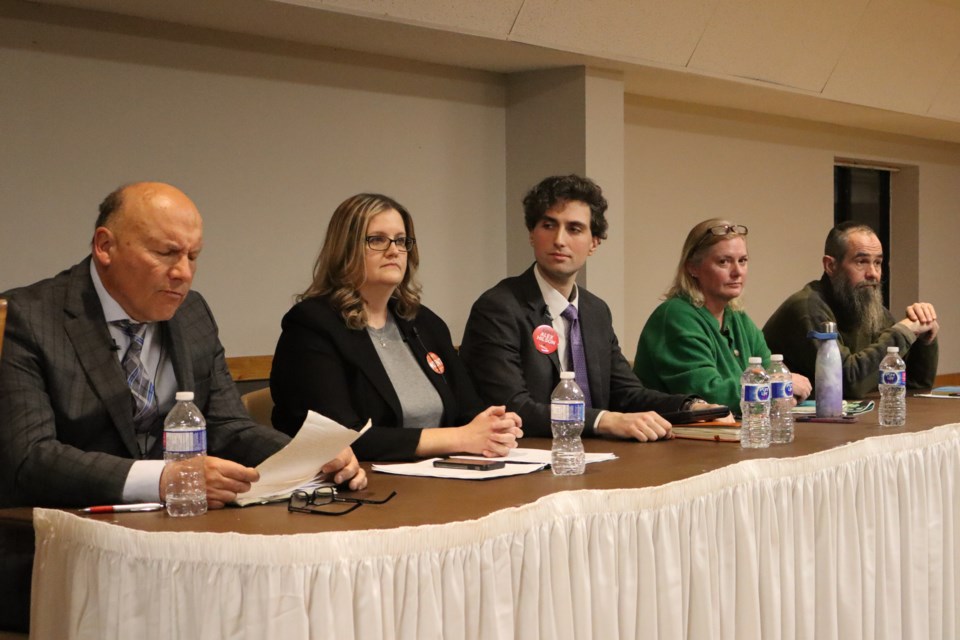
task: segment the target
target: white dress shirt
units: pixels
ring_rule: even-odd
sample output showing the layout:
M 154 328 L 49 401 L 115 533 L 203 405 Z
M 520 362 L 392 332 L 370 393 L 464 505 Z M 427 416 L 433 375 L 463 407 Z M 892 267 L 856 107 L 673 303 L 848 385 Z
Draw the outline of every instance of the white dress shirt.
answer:
M 148 323 L 145 332 L 141 358 L 145 370 L 154 381 L 155 394 L 160 417 L 165 416 L 173 404 L 177 386 L 171 360 L 164 351 L 158 323 Z M 159 483 L 164 465 L 164 460 L 135 460 L 126 479 L 122 496 L 124 502 L 146 502 L 159 500 Z M 90 265 L 92 280 L 100 301 L 110 334 L 115 344 L 118 361 L 122 361 L 131 340 L 122 329 L 111 323 L 121 320 L 135 322 L 107 292 L 99 276 L 92 259 Z M 149 451 L 157 440 L 155 435 L 137 434 L 141 454 Z
M 539 265 L 534 268 L 535 277 L 552 321 L 552 325 L 558 336 L 558 346 L 557 353 L 562 371 L 572 370 L 572 366 L 568 360 L 567 349 L 570 322 L 561 315 L 571 303 L 579 313 L 578 298 L 578 288 L 575 283 L 569 300 L 544 279 L 540 272 Z M 607 410 L 601 410 L 597 417 L 593 426 L 595 432 L 602 416 Z

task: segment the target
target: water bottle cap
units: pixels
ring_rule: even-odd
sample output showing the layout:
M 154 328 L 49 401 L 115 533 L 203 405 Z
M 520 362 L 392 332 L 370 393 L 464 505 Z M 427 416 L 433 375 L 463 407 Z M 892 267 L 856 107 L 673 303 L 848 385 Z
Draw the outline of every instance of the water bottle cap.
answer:
M 783 360 L 783 355 L 781 354 L 772 354 L 770 357 L 771 362 L 782 362 Z
M 837 333 L 837 325 L 835 322 L 825 321 L 822 325 L 821 333 Z
M 891 346 L 887 347 L 887 353 L 899 353 L 899 347 L 897 346 Z
M 750 357 L 748 361 L 750 365 L 751 364 L 761 364 L 762 362 L 762 358 L 758 357 Z
M 563 380 L 571 380 L 575 378 L 575 372 L 571 371 L 563 371 L 560 375 L 560 379 Z
M 190 391 L 178 391 L 175 396 L 175 400 L 179 402 L 180 401 L 188 401 L 192 402 L 194 399 L 194 392 Z

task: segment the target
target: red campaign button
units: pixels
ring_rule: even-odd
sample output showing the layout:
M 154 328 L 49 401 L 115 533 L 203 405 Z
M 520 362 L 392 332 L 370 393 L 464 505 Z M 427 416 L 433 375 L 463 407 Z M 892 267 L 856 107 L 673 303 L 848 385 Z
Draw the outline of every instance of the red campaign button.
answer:
M 557 331 L 552 326 L 546 325 L 540 325 L 534 329 L 532 336 L 535 347 L 539 352 L 546 354 L 552 354 L 557 350 L 559 342 Z
M 429 352 L 426 357 L 428 364 L 433 371 L 438 374 L 443 374 L 445 370 L 444 364 L 438 355 L 433 352 Z

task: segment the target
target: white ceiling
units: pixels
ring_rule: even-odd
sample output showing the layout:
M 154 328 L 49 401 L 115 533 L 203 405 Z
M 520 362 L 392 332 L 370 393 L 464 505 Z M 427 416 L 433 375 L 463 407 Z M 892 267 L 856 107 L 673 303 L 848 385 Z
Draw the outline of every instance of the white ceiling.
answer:
M 222 30 L 502 73 L 569 65 L 587 65 L 623 71 L 628 93 L 767 113 L 960 143 L 960 0 L 482 0 L 130 0 L 32 0 Z

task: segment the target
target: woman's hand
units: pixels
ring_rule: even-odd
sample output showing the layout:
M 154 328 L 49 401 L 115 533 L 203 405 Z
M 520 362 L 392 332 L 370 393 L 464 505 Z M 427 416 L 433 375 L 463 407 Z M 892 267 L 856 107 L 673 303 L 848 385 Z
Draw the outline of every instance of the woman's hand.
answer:
M 462 432 L 464 452 L 484 455 L 488 457 L 500 457 L 508 454 L 509 450 L 517 447 L 517 440 L 523 437 L 522 422 L 519 416 L 515 413 L 506 411 L 505 406 L 492 406 L 479 414 L 468 424 L 459 428 Z
M 810 396 L 812 389 L 812 385 L 808 378 L 800 374 L 792 373 L 793 394 L 797 401 L 798 402 L 803 402 L 806 398 Z
M 517 440 L 523 437 L 522 421 L 516 413 L 506 411 L 504 406 L 493 406 L 480 413 L 468 424 L 460 427 L 444 428 L 428 428 L 422 430 L 416 453 L 417 457 L 427 457 L 463 453 L 493 457 L 505 456 L 513 448 L 517 446 Z

